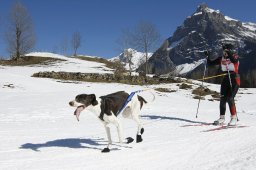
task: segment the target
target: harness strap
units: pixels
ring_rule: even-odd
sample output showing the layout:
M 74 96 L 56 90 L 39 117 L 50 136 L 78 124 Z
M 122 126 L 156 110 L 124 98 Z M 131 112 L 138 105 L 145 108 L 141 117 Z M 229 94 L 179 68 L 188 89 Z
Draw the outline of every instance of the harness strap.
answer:
M 147 90 L 139 90 L 132 92 L 131 93 L 127 98 L 127 99 L 123 106 L 118 113 L 119 114 L 124 110 L 127 105 L 132 99 L 135 94 L 138 93 L 148 90 L 150 89 L 145 89 Z
M 124 104 L 120 110 L 118 111 L 117 115 L 121 113 L 126 107 L 128 103 L 132 100 L 133 96 L 137 93 L 143 92 L 145 90 L 139 90 L 135 91 L 130 93 L 130 94 L 127 98 Z M 104 114 L 103 110 L 102 110 L 99 116 L 99 118 L 103 121 L 104 121 L 103 118 Z M 106 100 L 102 99 L 102 104 L 105 105 L 105 101 Z
M 124 110 L 127 105 L 131 100 L 132 99 L 136 92 L 132 92 L 127 98 L 127 99 L 122 107 L 119 111 L 118 114 L 122 112 Z

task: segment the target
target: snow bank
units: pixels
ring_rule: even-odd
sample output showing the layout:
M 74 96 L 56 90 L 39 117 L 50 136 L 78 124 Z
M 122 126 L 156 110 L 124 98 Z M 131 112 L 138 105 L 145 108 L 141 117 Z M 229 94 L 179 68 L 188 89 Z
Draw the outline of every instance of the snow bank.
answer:
M 143 169 L 147 170 L 168 169 L 182 170 L 187 169 L 194 170 L 209 169 L 238 170 L 242 169 L 254 170 L 256 166 L 256 128 L 255 89 L 240 89 L 236 98 L 239 120 L 238 124 L 245 128 L 224 129 L 217 131 L 210 131 L 216 127 L 209 125 L 204 125 L 218 118 L 219 101 L 201 100 L 199 109 L 198 120 L 195 116 L 198 100 L 194 99 L 191 90 L 180 89 L 176 84 L 164 84 L 148 86 L 136 86 L 112 83 L 71 82 L 65 83 L 54 80 L 30 77 L 32 73 L 43 70 L 92 71 L 105 72 L 97 67 L 102 64 L 67 58 L 67 61 L 50 65 L 45 68 L 40 66 L 18 67 L 11 67 L 1 66 L 0 73 L 0 136 L 1 140 L 0 147 L 0 169 L 6 170 L 21 169 L 32 170 L 59 169 L 63 170 L 96 169 Z M 177 92 L 167 93 L 153 92 L 156 96 L 155 102 L 147 105 L 141 110 L 141 117 L 145 131 L 143 135 L 143 142 L 139 143 L 123 144 L 118 143 L 117 133 L 115 126 L 110 126 L 113 139 L 110 153 L 102 154 L 101 151 L 107 144 L 106 134 L 102 124 L 95 116 L 87 111 L 81 113 L 80 122 L 77 122 L 73 114 L 75 109 L 68 106 L 68 102 L 74 99 L 78 93 L 95 94 L 97 97 L 121 90 L 132 91 L 149 88 L 161 88 L 166 88 Z M 120 117 L 124 130 L 124 136 L 135 138 L 137 129 L 135 122 Z M 206 83 L 204 85 L 219 92 L 219 86 Z M 140 93 L 146 100 L 150 101 L 151 93 Z M 229 121 L 229 111 L 227 110 L 226 120 Z M 194 84 L 193 88 L 199 87 Z

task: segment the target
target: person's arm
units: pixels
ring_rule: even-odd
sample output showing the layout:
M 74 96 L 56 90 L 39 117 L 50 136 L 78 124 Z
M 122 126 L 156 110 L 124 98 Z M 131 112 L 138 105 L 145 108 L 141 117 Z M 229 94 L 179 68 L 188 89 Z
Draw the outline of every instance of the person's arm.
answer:
M 237 63 L 239 59 L 239 58 L 238 54 L 234 53 L 233 53 L 229 51 L 228 53 L 228 57 L 226 58 L 229 58 L 232 63 Z
M 210 65 L 219 65 L 221 60 L 221 57 L 218 57 L 212 60 L 210 56 L 210 53 L 208 51 L 204 51 L 204 53 L 206 56 L 207 60 L 207 64 Z

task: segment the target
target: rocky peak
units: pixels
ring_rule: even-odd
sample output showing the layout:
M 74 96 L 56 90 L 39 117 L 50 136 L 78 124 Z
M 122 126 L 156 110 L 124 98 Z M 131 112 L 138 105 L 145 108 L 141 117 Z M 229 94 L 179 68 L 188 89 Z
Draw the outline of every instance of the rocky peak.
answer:
M 186 18 L 181 26 L 179 26 L 172 36 L 166 39 L 162 46 L 155 52 L 149 61 L 149 69 L 150 73 L 154 73 L 161 74 L 171 72 L 173 65 L 190 64 L 199 61 L 205 57 L 203 53 L 204 50 L 209 50 L 218 52 L 221 48 L 221 43 L 230 43 L 235 44 L 237 49 L 243 56 L 247 56 L 255 50 L 256 42 L 256 24 L 252 23 L 243 23 L 230 17 L 223 15 L 219 10 L 215 10 L 210 8 L 205 4 L 201 4 L 192 15 Z M 255 44 L 254 48 L 252 44 Z
M 204 12 L 202 11 L 206 12 L 208 8 L 208 5 L 204 3 L 202 4 L 200 4 L 197 9 L 196 11 L 197 13 L 200 12 Z

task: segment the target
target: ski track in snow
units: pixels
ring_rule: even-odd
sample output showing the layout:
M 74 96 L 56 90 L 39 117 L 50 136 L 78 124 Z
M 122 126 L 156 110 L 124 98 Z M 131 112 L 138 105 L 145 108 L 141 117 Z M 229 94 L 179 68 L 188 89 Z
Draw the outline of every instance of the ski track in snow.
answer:
M 33 73 L 46 70 L 79 71 L 84 72 L 90 70 L 97 72 L 107 72 L 94 67 L 102 64 L 90 62 L 75 60 L 76 64 L 69 63 L 68 67 L 64 62 L 59 62 L 48 68 L 38 66 L 20 67 L 7 67 L 1 66 L 0 73 L 0 136 L 1 140 L 0 147 L 0 170 L 7 170 L 21 169 L 26 170 L 35 169 L 40 170 L 59 169 L 64 170 L 79 169 L 158 169 L 197 170 L 201 169 L 206 170 L 238 170 L 242 169 L 253 170 L 256 166 L 256 128 L 255 89 L 240 89 L 236 102 L 240 121 L 239 125 L 249 126 L 244 128 L 233 128 L 216 131 L 205 132 L 216 127 L 211 125 L 201 125 L 201 123 L 209 123 L 218 118 L 218 101 L 201 100 L 198 117 L 200 118 L 195 118 L 196 109 L 198 100 L 193 99 L 190 90 L 178 90 L 174 93 L 155 93 L 156 97 L 155 102 L 145 106 L 142 110 L 141 116 L 145 130 L 142 143 L 119 144 L 115 126 L 111 126 L 111 131 L 113 142 L 110 153 L 101 153 L 102 148 L 106 147 L 107 141 L 104 127 L 93 114 L 86 111 L 81 112 L 80 122 L 77 122 L 74 114 L 74 108 L 68 107 L 68 102 L 81 93 L 94 93 L 98 96 L 107 94 L 121 90 L 133 91 L 148 88 L 144 86 L 136 86 L 113 83 L 96 83 L 82 82 L 78 84 L 57 82 L 56 80 L 30 77 Z M 133 121 L 120 117 L 123 124 L 125 137 L 136 137 L 137 126 Z M 163 84 L 149 87 L 167 87 L 171 89 L 177 89 L 176 84 Z M 218 91 L 219 85 L 205 84 L 212 89 Z M 151 95 L 146 92 L 140 94 L 146 99 L 150 100 Z M 226 121 L 229 122 L 229 110 L 227 110 Z M 14 84 L 8 88 L 7 84 Z M 77 64 L 81 67 L 76 68 Z

